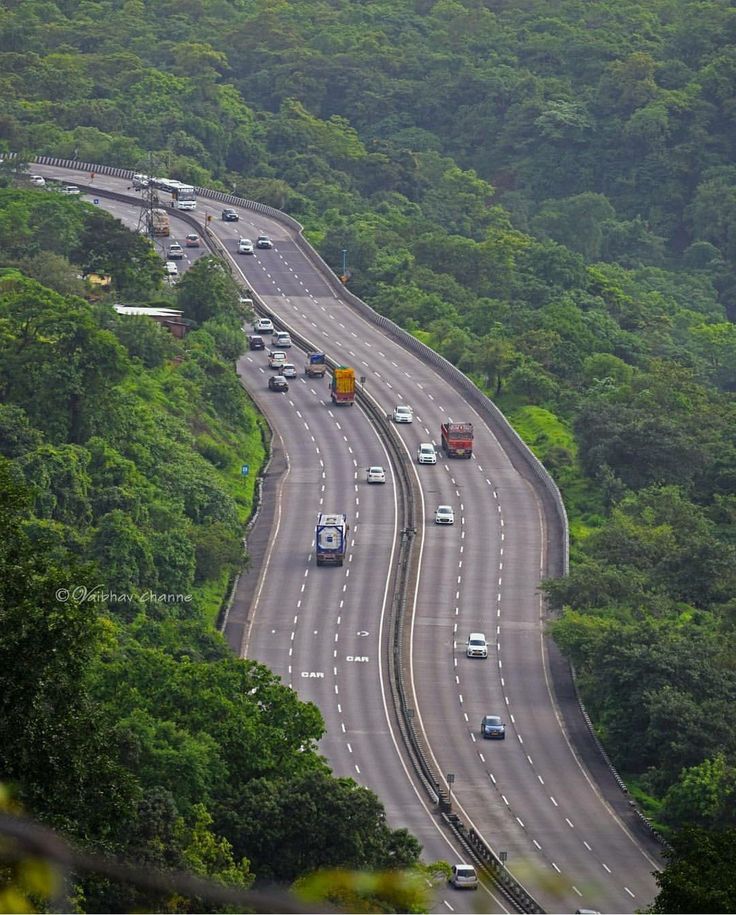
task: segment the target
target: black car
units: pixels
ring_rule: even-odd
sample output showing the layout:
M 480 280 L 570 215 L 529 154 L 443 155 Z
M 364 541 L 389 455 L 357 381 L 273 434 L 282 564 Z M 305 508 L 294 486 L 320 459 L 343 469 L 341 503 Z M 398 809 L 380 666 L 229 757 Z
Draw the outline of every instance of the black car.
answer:
M 273 248 L 273 243 L 268 236 L 264 235 L 259 235 L 256 242 L 256 247 L 259 249 L 269 249 Z
M 237 212 L 231 208 L 227 208 L 222 210 L 222 221 L 236 222 L 239 221 L 239 216 Z
M 251 335 L 249 338 L 249 346 L 250 350 L 265 350 L 265 342 L 262 336 L 258 335 Z
M 505 725 L 499 716 L 487 715 L 483 717 L 481 724 L 481 737 L 488 739 L 505 739 Z
M 282 391 L 284 392 L 289 390 L 289 386 L 287 380 L 281 375 L 274 375 L 269 378 L 268 384 L 268 388 L 273 391 Z

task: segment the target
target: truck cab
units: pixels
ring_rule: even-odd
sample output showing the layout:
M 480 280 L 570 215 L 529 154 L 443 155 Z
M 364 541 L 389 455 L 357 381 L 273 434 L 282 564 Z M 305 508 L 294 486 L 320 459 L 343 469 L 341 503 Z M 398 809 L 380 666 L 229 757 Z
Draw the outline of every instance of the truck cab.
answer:
M 441 431 L 442 449 L 448 457 L 472 458 L 474 433 L 472 422 L 447 422 L 441 424 Z

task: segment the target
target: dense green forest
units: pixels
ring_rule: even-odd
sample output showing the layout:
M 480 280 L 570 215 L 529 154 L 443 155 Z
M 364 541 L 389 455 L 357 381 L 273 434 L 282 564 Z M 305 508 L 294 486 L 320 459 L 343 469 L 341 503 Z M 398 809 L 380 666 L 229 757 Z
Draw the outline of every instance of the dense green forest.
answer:
M 252 504 L 253 484 L 239 475 L 243 459 L 257 468 L 265 456 L 258 419 L 232 368 L 244 342 L 238 289 L 218 261 L 205 257 L 185 274 L 174 293 L 161 288 L 162 266 L 148 241 L 92 206 L 45 191 L 0 190 L 0 488 L 0 780 L 15 787 L 16 799 L 29 812 L 89 848 L 116 853 L 149 866 L 183 869 L 246 888 L 256 878 L 290 882 L 319 867 L 394 868 L 415 863 L 420 847 L 404 830 L 390 830 L 377 797 L 350 780 L 333 778 L 316 748 L 324 729 L 320 713 L 256 662 L 237 660 L 212 624 L 232 571 L 243 562 L 241 535 Z M 91 878 L 79 882 L 78 901 L 82 911 L 202 911 L 201 905 L 147 895 Z M 182 342 L 147 317 L 116 316 L 111 304 L 120 293 L 149 301 L 173 297 L 195 326 Z M 116 288 L 99 302 L 79 276 L 89 265 L 111 272 Z M 304 846 L 305 831 L 316 839 Z
M 492 395 L 558 479 L 570 513 L 573 537 L 572 575 L 548 588 L 553 606 L 562 610 L 554 634 L 574 662 L 585 700 L 611 756 L 650 814 L 669 831 L 690 823 L 710 831 L 736 826 L 736 597 L 736 457 L 734 392 L 736 388 L 736 169 L 731 158 L 736 131 L 736 9 L 720 0 L 622 1 L 391 0 L 362 3 L 279 0 L 209 0 L 60 3 L 17 0 L 0 11 L 0 141 L 6 148 L 144 168 L 150 148 L 171 176 L 223 187 L 286 209 L 304 223 L 311 239 L 336 268 L 346 247 L 352 289 L 455 362 Z M 58 229 L 48 232 L 52 252 Z

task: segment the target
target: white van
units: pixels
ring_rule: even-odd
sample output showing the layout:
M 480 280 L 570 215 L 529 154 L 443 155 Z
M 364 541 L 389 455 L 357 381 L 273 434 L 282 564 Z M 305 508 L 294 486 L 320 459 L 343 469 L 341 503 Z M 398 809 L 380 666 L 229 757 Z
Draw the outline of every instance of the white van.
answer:
M 419 464 L 437 464 L 437 459 L 436 450 L 433 443 L 421 443 L 418 448 L 417 453 L 417 460 Z

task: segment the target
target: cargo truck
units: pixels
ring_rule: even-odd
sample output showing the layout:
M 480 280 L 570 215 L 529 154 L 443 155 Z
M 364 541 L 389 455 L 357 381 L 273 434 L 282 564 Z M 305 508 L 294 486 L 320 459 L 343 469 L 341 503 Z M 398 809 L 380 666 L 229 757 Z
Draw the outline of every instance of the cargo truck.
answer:
M 305 374 L 310 377 L 323 377 L 326 371 L 326 365 L 325 354 L 320 352 L 312 352 L 307 355 L 305 366 Z
M 441 424 L 441 438 L 443 450 L 448 457 L 454 457 L 471 458 L 473 447 L 473 427 L 471 422 L 448 422 Z
M 347 535 L 349 531 L 346 514 L 330 513 L 318 513 L 315 535 L 316 561 L 317 565 L 332 565 L 343 566 L 347 547 Z
M 148 232 L 154 236 L 161 236 L 168 237 L 170 234 L 170 228 L 169 217 L 165 210 L 157 208 L 150 210 L 147 218 Z
M 331 398 L 334 404 L 339 405 L 353 405 L 355 398 L 355 370 L 352 368 L 342 366 L 334 369 L 330 386 L 331 394 Z

